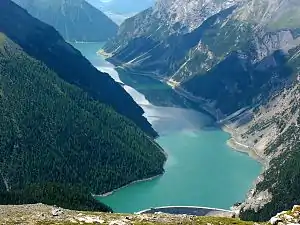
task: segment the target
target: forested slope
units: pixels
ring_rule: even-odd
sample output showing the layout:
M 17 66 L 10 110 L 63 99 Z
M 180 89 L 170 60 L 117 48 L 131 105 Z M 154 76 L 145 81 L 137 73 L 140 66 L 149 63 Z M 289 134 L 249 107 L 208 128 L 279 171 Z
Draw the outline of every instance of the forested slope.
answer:
M 80 52 L 64 41 L 64 39 L 52 27 L 41 22 L 31 16 L 23 9 L 9 0 L 1 0 L 0 5 L 0 31 L 6 34 L 12 40 L 23 48 L 29 55 L 42 61 L 51 69 L 55 71 L 60 77 L 70 83 L 77 85 L 94 98 L 113 107 L 116 111 L 132 120 L 152 137 L 157 135 L 148 122 L 143 116 L 143 111 L 133 100 L 122 87 L 113 81 L 108 74 L 102 73 L 92 66 L 90 62 L 82 56 Z
M 1 115 L 0 122 L 1 141 L 0 145 L 1 173 L 3 179 L 1 179 L 2 188 L 10 191 L 19 190 L 36 184 L 41 185 L 49 183 L 70 184 L 86 188 L 91 192 L 96 194 L 105 193 L 135 180 L 156 175 L 163 172 L 164 155 L 148 136 L 141 131 L 133 122 L 119 115 L 112 109 L 89 98 L 87 94 L 78 88 L 63 81 L 43 63 L 30 57 L 18 46 L 1 34 L 0 63 L 1 86 L 0 111 Z
M 34 203 L 39 202 L 59 205 L 66 208 L 108 210 L 108 208 L 95 202 L 91 197 L 90 193 L 101 194 L 136 180 L 162 174 L 165 155 L 152 139 L 130 120 L 116 112 L 110 105 L 116 106 L 115 100 L 119 97 L 124 102 L 129 102 L 127 109 L 133 105 L 132 99 L 115 83 L 105 74 L 98 72 L 75 50 L 69 45 L 65 43 L 53 29 L 37 20 L 32 18 L 22 9 L 8 0 L 1 0 L 0 5 L 0 144 L 0 204 Z M 98 85 L 99 92 L 88 85 L 94 83 L 92 78 L 96 78 L 94 82 Z M 83 89 L 78 88 L 84 82 Z M 56 42 L 51 42 L 53 36 Z M 14 40 L 19 42 L 22 46 L 18 45 Z M 103 88 L 107 88 L 108 95 Z M 62 62 L 66 62 L 64 68 Z M 8 27 L 13 24 L 17 26 Z

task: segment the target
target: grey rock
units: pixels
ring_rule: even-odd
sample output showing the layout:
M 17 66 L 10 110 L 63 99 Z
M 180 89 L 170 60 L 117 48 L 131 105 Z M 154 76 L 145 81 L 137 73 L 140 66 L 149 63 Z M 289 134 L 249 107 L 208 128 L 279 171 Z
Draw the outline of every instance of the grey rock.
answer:
M 63 214 L 63 210 L 61 208 L 53 207 L 51 211 L 51 215 L 54 216 L 61 216 L 59 215 Z

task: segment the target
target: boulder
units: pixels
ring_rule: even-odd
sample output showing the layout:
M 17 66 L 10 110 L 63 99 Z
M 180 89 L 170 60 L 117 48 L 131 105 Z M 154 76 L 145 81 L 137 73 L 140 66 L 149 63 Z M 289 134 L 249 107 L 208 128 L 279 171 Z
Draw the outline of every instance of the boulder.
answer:
M 110 222 L 109 221 L 109 225 L 127 225 L 130 223 L 127 223 L 121 220 L 115 220 Z
M 279 218 L 275 216 L 276 217 L 272 217 L 269 222 L 273 225 L 278 225 L 279 222 L 282 222 L 282 219 Z
M 53 207 L 51 211 L 51 215 L 54 216 L 61 216 L 59 215 L 63 214 L 63 210 L 60 208 Z
M 296 213 L 296 212 L 300 213 L 300 205 L 295 205 L 294 207 L 293 205 L 292 213 Z
M 288 222 L 293 222 L 294 221 L 294 217 L 287 214 L 284 214 L 283 217 L 284 220 Z

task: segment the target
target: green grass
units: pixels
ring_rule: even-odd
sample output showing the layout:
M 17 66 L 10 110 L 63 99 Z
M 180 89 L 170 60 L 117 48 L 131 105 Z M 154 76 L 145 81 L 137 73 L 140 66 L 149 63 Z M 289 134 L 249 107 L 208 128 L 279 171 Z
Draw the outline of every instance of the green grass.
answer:
M 242 221 L 238 219 L 227 218 L 215 217 L 195 217 L 197 218 L 191 220 L 189 219 L 184 220 L 176 222 L 170 218 L 169 222 L 167 219 L 162 222 L 156 222 L 142 221 L 142 222 L 134 219 L 131 221 L 133 225 L 165 225 L 169 224 L 176 225 L 174 224 L 189 225 L 191 224 L 196 225 L 208 225 L 206 224 L 218 225 L 222 224 L 223 225 L 252 225 L 255 223 L 247 221 Z M 55 222 L 53 221 L 43 221 L 36 223 L 39 225 L 48 225 L 52 224 L 61 225 L 74 225 L 74 223 L 67 221 L 66 222 L 60 221 Z M 113 218 L 110 220 L 105 222 L 104 224 L 107 225 L 109 224 L 109 221 L 111 221 L 115 219 L 117 220 L 119 218 Z M 269 223 L 256 223 L 262 225 L 266 225 Z

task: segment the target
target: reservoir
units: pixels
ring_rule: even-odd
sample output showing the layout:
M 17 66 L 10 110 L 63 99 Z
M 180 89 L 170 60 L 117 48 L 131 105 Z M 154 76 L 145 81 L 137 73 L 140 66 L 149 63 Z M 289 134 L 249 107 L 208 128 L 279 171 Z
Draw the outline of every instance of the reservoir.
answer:
M 219 128 L 215 126 L 212 118 L 204 113 L 176 105 L 170 106 L 152 103 L 151 99 L 159 98 L 160 102 L 164 97 L 171 102 L 168 89 L 166 85 L 148 78 L 137 81 L 135 75 L 123 72 L 117 72 L 112 65 L 95 53 L 102 47 L 101 43 L 82 43 L 73 45 L 96 67 L 101 71 L 109 73 L 112 78 L 121 83 L 125 89 L 132 97 L 145 111 L 144 115 L 160 135 L 155 141 L 167 152 L 168 159 L 165 165 L 165 173 L 161 176 L 149 181 L 139 182 L 120 189 L 105 197 L 99 197 L 100 201 L 108 205 L 116 212 L 130 213 L 153 207 L 166 206 L 202 206 L 227 209 L 235 203 L 243 200 L 262 169 L 260 164 L 245 154 L 234 151 L 225 143 L 230 136 Z M 147 98 L 140 92 L 151 93 L 151 98 Z

